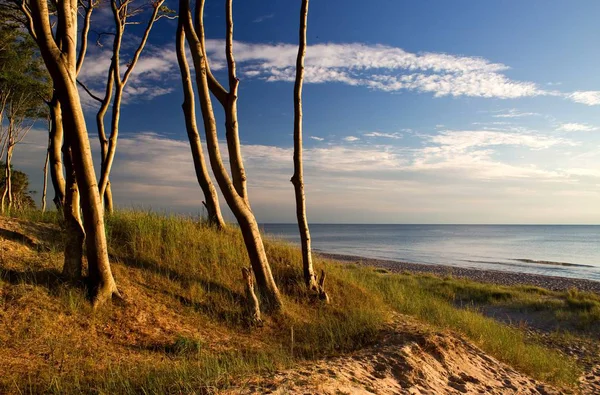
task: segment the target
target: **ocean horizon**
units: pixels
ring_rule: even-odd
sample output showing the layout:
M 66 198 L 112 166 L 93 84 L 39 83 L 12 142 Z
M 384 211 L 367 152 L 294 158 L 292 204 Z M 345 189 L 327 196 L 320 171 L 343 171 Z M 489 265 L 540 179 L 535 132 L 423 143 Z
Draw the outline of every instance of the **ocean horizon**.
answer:
M 479 224 L 310 224 L 313 251 L 319 252 L 411 263 L 454 266 L 475 269 L 504 271 L 586 279 L 600 281 L 600 225 Z M 271 237 L 296 244 L 300 242 L 297 224 L 267 223 L 260 225 L 262 230 Z

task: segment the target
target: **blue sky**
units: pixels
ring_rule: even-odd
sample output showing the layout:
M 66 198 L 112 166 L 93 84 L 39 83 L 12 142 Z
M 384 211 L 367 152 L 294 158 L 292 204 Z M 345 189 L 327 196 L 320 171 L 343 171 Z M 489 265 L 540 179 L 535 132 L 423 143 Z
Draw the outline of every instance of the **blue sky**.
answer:
M 310 222 L 351 223 L 600 223 L 600 53 L 598 49 L 600 1 L 395 1 L 313 0 L 309 10 L 307 68 L 304 94 L 307 202 Z M 234 2 L 236 53 L 241 81 L 239 105 L 240 135 L 247 167 L 252 205 L 260 222 L 293 222 L 292 155 L 292 85 L 300 1 Z M 127 90 L 122 116 L 120 141 L 111 178 L 117 205 L 181 212 L 200 212 L 202 195 L 195 181 L 180 107 L 182 96 L 174 49 L 175 21 L 159 20 Z M 224 5 L 219 1 L 208 0 L 205 13 L 209 55 L 215 75 L 224 78 Z M 39 190 L 45 131 L 33 129 L 26 145 L 17 148 L 14 165 L 30 172 L 35 189 Z M 92 89 L 100 93 L 110 55 L 106 47 L 91 46 L 81 77 Z M 90 139 L 97 141 L 94 119 L 96 103 L 85 99 Z M 108 23 L 107 10 L 99 9 L 93 19 L 97 27 Z M 133 27 L 124 43 L 130 50 L 141 32 Z

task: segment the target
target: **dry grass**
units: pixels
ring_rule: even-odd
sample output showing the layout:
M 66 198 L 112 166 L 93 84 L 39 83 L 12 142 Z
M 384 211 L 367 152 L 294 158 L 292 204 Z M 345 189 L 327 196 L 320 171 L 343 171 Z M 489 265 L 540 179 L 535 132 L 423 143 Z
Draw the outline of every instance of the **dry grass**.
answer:
M 540 345 L 531 343 L 517 330 L 485 317 L 477 312 L 458 308 L 443 294 L 419 280 L 419 276 L 382 274 L 368 268 L 338 264 L 317 259 L 318 268 L 325 267 L 328 274 L 326 287 L 333 301 L 329 306 L 311 302 L 305 292 L 302 280 L 300 252 L 295 247 L 270 240 L 266 246 L 276 279 L 284 295 L 286 306 L 284 314 L 266 317 L 263 328 L 248 328 L 242 307 L 244 298 L 241 268 L 249 265 L 240 235 L 234 226 L 223 232 L 217 232 L 196 219 L 143 212 L 120 212 L 107 219 L 107 231 L 115 278 L 128 303 L 108 305 L 96 312 L 91 310 L 82 287 L 64 284 L 59 275 L 62 262 L 61 245 L 51 234 L 40 232 L 40 239 L 52 245 L 50 251 L 38 252 L 15 242 L 2 241 L 0 256 L 0 372 L 0 392 L 168 393 L 209 392 L 243 383 L 246 377 L 290 366 L 297 360 L 338 354 L 366 346 L 376 341 L 381 329 L 395 310 L 433 322 L 442 328 L 460 331 L 496 357 L 537 378 L 560 384 L 573 384 L 580 370 L 575 363 Z M 31 213 L 27 217 L 41 222 L 56 223 L 56 216 Z M 571 299 L 578 303 L 581 298 L 574 294 Z

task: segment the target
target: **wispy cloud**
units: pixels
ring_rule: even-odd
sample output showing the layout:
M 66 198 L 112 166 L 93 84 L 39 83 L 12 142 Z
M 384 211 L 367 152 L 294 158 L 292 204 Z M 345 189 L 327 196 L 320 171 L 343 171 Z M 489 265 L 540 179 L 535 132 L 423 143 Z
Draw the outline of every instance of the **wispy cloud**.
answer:
M 423 144 L 415 148 L 392 145 L 346 144 L 306 148 L 304 166 L 309 217 L 318 221 L 374 222 L 443 220 L 452 222 L 469 220 L 482 222 L 515 220 L 536 222 L 556 220 L 554 207 L 569 207 L 567 220 L 579 213 L 590 222 L 590 208 L 596 206 L 600 191 L 597 186 L 600 166 L 600 151 L 586 154 L 586 146 L 577 146 L 586 156 L 574 161 L 572 156 L 558 156 L 564 146 L 573 147 L 573 141 L 526 130 L 496 132 L 473 130 L 451 130 L 434 135 L 420 136 Z M 139 133 L 134 135 L 124 135 L 119 141 L 119 156 L 115 162 L 111 178 L 116 203 L 120 206 L 148 207 L 196 213 L 202 209 L 202 192 L 197 184 L 187 141 L 176 140 L 154 133 Z M 242 146 L 253 207 L 260 221 L 294 221 L 293 186 L 288 182 L 293 170 L 293 148 L 246 144 Z M 15 154 L 15 166 L 34 175 L 40 175 L 47 141 L 47 130 L 31 130 L 26 141 Z M 506 150 L 517 150 L 535 155 L 548 155 L 555 160 L 516 162 L 497 154 Z M 33 176 L 33 187 L 39 190 L 41 177 Z M 221 149 L 226 161 L 226 143 L 221 141 Z M 398 196 L 402 196 L 403 205 L 398 205 Z M 94 152 L 98 154 L 98 146 L 94 143 Z M 565 205 L 565 199 L 574 203 Z
M 260 23 L 265 21 L 266 20 L 274 18 L 275 14 L 274 13 L 262 15 L 253 20 L 253 23 Z
M 591 106 L 596 105 L 600 105 L 600 91 L 577 91 L 566 96 L 573 101 L 579 103 L 585 104 Z
M 401 134 L 397 132 L 393 133 L 373 132 L 369 132 L 362 135 L 366 137 L 385 138 L 396 139 L 400 139 L 404 136 Z
M 591 105 L 600 104 L 600 92 L 595 91 L 567 93 L 545 89 L 534 82 L 514 80 L 505 75 L 510 66 L 479 57 L 426 52 L 422 53 L 411 53 L 401 48 L 378 44 L 346 43 L 327 43 L 308 46 L 306 58 L 305 79 L 306 83 L 320 83 L 335 82 L 355 86 L 363 86 L 376 90 L 391 92 L 411 91 L 430 93 L 436 97 L 451 96 L 460 96 L 511 99 L 546 95 L 564 97 L 576 102 Z M 295 76 L 295 58 L 297 54 L 297 45 L 283 43 L 266 44 L 235 42 L 236 58 L 244 75 L 250 78 L 259 78 L 269 82 L 286 81 L 293 81 Z M 223 51 L 223 40 L 207 40 L 207 51 L 212 60 L 214 69 L 223 68 L 226 64 Z
M 495 118 L 517 118 L 533 116 L 537 116 L 541 115 L 539 113 L 531 112 L 522 112 L 516 109 L 511 109 L 507 110 L 503 110 L 502 113 L 496 114 L 492 116 Z
M 133 100 L 150 100 L 174 92 L 174 81 L 179 77 L 175 51 L 172 46 L 164 47 L 156 47 L 149 45 L 143 51 L 127 84 L 124 91 L 124 104 Z M 89 51 L 79 77 L 97 96 L 103 97 L 109 67 L 113 52 L 105 48 L 93 47 Z M 122 56 L 121 73 L 125 73 L 129 56 L 126 47 Z M 86 93 L 82 93 L 82 97 L 88 97 Z
M 345 141 L 350 142 L 354 142 L 359 140 L 361 139 L 355 136 L 348 136 L 342 139 Z
M 564 123 L 559 126 L 557 130 L 559 131 L 570 132 L 576 132 L 581 131 L 586 132 L 598 130 L 598 127 L 593 126 L 588 124 L 576 123 Z
M 478 57 L 459 56 L 441 53 L 410 53 L 400 48 L 381 45 L 370 45 L 357 43 L 343 44 L 330 44 L 311 45 L 307 51 L 305 80 L 310 83 L 339 82 L 351 85 L 359 85 L 385 91 L 400 91 L 405 90 L 432 93 L 436 96 L 470 96 L 512 98 L 545 94 L 535 83 L 511 80 L 501 73 L 507 70 L 508 66 Z M 255 44 L 236 42 L 235 47 L 236 58 L 246 76 L 265 79 L 267 81 L 294 81 L 294 64 L 298 46 L 290 44 Z M 225 65 L 222 52 L 223 40 L 207 40 L 207 51 L 217 67 Z
M 318 141 L 324 141 L 325 139 L 321 137 L 315 136 L 310 136 L 310 140 L 311 139 Z

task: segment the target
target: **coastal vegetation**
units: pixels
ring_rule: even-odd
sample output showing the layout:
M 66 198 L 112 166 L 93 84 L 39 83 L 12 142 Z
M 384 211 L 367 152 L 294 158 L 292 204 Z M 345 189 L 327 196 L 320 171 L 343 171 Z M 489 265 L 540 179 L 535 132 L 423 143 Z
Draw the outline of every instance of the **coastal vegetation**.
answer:
M 0 0 L 1 94 L 0 124 L 3 150 L 6 146 L 0 235 L 0 392 L 31 393 L 205 393 L 250 387 L 250 381 L 298 364 L 375 347 L 394 323 L 409 322 L 421 332 L 435 331 L 475 344 L 479 356 L 495 363 L 487 354 L 527 375 L 561 389 L 574 390 L 587 367 L 598 364 L 598 345 L 593 343 L 600 319 L 600 296 L 574 289 L 561 293 L 537 287 L 490 285 L 457 278 L 390 271 L 361 264 L 337 262 L 312 255 L 305 200 L 302 152 L 302 90 L 307 31 L 308 0 L 301 2 L 294 94 L 294 167 L 293 182 L 301 249 L 263 235 L 251 206 L 241 148 L 238 116 L 239 82 L 234 55 L 232 0 L 225 1 L 225 65 L 228 83 L 223 86 L 212 73 L 205 38 L 204 1 L 179 0 L 177 13 L 165 6 L 163 0 L 151 2 L 131 0 L 90 1 Z M 113 206 L 110 178 L 117 145 L 121 105 L 128 80 L 143 52 L 155 22 L 162 18 L 177 19 L 176 53 L 183 87 L 183 114 L 196 175 L 205 200 L 207 219 L 139 211 L 118 211 Z M 12 151 L 28 129 L 41 116 L 49 118 L 49 142 L 44 173 L 49 169 L 55 194 L 56 211 L 45 211 L 45 186 L 43 210 L 33 210 L 26 177 L 11 168 Z M 77 79 L 86 66 L 86 55 L 93 14 L 103 4 L 110 5 L 111 26 L 108 32 L 95 31 L 99 43 L 104 36 L 112 37 L 112 61 L 105 72 L 104 97 L 99 97 Z M 84 108 L 84 93 L 100 104 L 95 120 L 101 151 L 100 165 L 95 168 Z M 126 25 L 145 25 L 140 41 L 123 45 Z M 212 100 L 221 106 L 225 119 L 223 153 Z M 27 95 L 26 108 L 14 110 L 11 82 Z M 222 194 L 237 223 L 224 223 L 217 192 Z M 202 142 L 196 118 L 196 100 L 200 105 L 206 148 Z M 27 44 L 27 51 L 14 50 L 7 56 L 5 46 Z M 104 117 L 111 108 L 110 134 L 106 135 Z M 20 84 L 23 76 L 34 78 L 24 89 Z M 527 326 L 519 316 L 525 314 L 529 317 Z M 127 46 L 135 49 L 124 56 Z
M 575 292 L 555 292 L 531 286 L 499 286 L 431 275 L 396 273 L 357 264 L 342 264 L 316 257 L 316 266 L 327 271 L 331 304 L 311 303 L 303 279 L 301 250 L 294 246 L 267 238 L 265 247 L 287 308 L 280 314 L 263 316 L 263 327 L 251 327 L 244 309 L 244 284 L 237 268 L 249 265 L 240 231 L 232 226 L 220 232 L 198 219 L 147 212 L 117 211 L 106 220 L 109 252 L 124 301 L 94 311 L 86 301 L 86 289 L 61 282 L 62 237 L 56 231 L 61 220 L 55 212 L 30 211 L 17 214 L 21 219 L 2 218 L 4 229 L 11 220 L 34 228 L 28 233 L 37 240 L 36 248 L 5 247 L 0 261 L 0 347 L 6 357 L 1 363 L 13 363 L 0 384 L 6 391 L 130 393 L 199 392 L 243 386 L 248 379 L 291 366 L 301 361 L 337 355 L 376 344 L 386 323 L 399 313 L 411 316 L 437 330 L 459 333 L 498 359 L 539 380 L 573 389 L 587 363 L 597 362 L 592 347 L 585 356 L 567 355 L 560 349 L 590 342 L 597 334 L 600 300 L 599 295 Z M 484 311 L 494 307 L 549 314 L 559 325 L 534 331 L 520 322 L 507 322 Z

